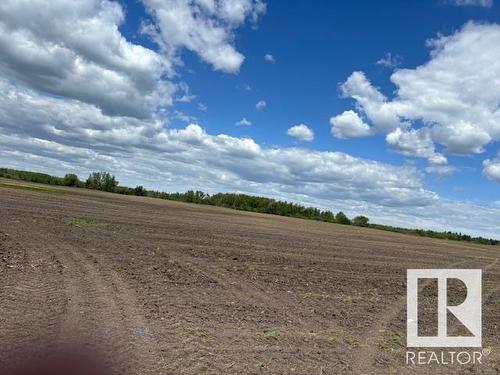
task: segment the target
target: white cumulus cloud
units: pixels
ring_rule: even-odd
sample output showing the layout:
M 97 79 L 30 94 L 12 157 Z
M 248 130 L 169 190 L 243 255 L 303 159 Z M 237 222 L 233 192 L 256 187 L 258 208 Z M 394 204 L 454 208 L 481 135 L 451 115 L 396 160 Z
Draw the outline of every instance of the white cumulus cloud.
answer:
M 483 166 L 484 166 L 483 172 L 487 177 L 493 181 L 499 182 L 500 184 L 500 158 L 496 158 L 498 159 L 487 159 L 483 162 Z
M 200 179 L 209 186 L 214 186 L 215 176 L 225 175 L 228 185 L 217 185 L 217 189 L 222 189 L 250 184 L 269 184 L 271 193 L 291 191 L 298 195 L 301 190 L 314 197 L 338 199 L 343 196 L 388 205 L 400 205 L 430 204 L 438 197 L 433 193 L 424 189 L 422 177 L 416 169 L 409 167 L 398 167 L 358 158 L 339 152 L 322 152 L 297 148 L 263 147 L 250 138 L 239 138 L 226 135 L 211 135 L 198 125 L 191 124 L 182 129 L 165 129 L 159 120 L 146 121 L 125 117 L 107 116 L 93 106 L 79 102 L 46 97 L 28 89 L 22 89 L 4 80 L 0 80 L 0 148 L 3 156 L 15 152 L 24 157 L 31 154 L 52 160 L 53 166 L 59 161 L 76 164 L 81 169 L 107 168 L 107 162 L 111 160 L 124 170 L 114 170 L 119 174 L 139 174 L 148 180 L 158 174 L 154 173 L 148 177 L 149 172 L 153 167 L 163 174 L 179 175 L 178 170 L 185 170 L 186 188 Z M 304 134 L 307 138 L 307 127 L 298 126 L 299 130 L 306 130 Z
M 212 65 L 214 69 L 231 73 L 238 72 L 244 60 L 244 56 L 234 48 L 234 31 L 248 19 L 252 22 L 256 22 L 259 16 L 265 13 L 266 5 L 260 0 L 199 0 L 195 1 L 177 0 L 142 0 L 148 12 L 154 17 L 156 24 L 145 25 L 144 31 L 152 35 L 162 48 L 163 52 L 172 58 L 176 57 L 177 50 L 182 47 L 197 53 L 202 59 Z
M 185 83 L 174 83 L 176 65 L 182 65 L 179 50 L 186 48 L 192 50 L 216 69 L 236 73 L 245 57 L 234 48 L 234 31 L 246 22 L 255 23 L 266 10 L 266 5 L 260 0 L 199 0 L 195 1 L 175 0 L 144 0 L 143 3 L 152 16 L 155 23 L 143 25 L 143 31 L 151 34 L 160 47 L 159 52 L 134 43 L 126 39 L 119 30 L 125 22 L 125 12 L 120 2 L 109 0 L 5 0 L 0 3 L 0 75 L 15 80 L 20 84 L 52 95 L 76 100 L 96 106 L 106 114 L 113 116 L 125 116 L 145 119 L 150 117 L 156 112 L 162 112 L 175 101 L 191 103 L 195 98 Z
M 376 64 L 379 65 L 392 69 L 399 67 L 401 64 L 403 59 L 400 55 L 396 54 L 393 54 L 389 52 L 382 58 L 377 61 Z
M 267 107 L 267 105 L 266 101 L 262 100 L 261 100 L 256 103 L 256 108 L 257 110 L 261 110 Z
M 464 155 L 481 153 L 488 144 L 500 140 L 500 59 L 500 24 L 479 24 L 470 22 L 454 34 L 447 36 L 441 35 L 427 43 L 431 48 L 430 61 L 413 69 L 397 69 L 391 76 L 391 80 L 397 89 L 393 99 L 389 99 L 373 86 L 363 72 L 354 72 L 341 87 L 343 95 L 354 99 L 359 109 L 369 120 L 374 133 L 388 134 L 386 139 L 393 148 L 404 154 L 427 158 L 432 163 L 441 163 L 445 161 L 444 156 L 435 151 L 435 144 L 443 145 L 446 153 Z
M 331 132 L 335 137 L 343 139 L 359 137 L 368 136 L 371 132 L 370 127 L 363 121 L 357 113 L 351 110 L 348 110 L 339 115 L 330 118 Z
M 275 59 L 273 55 L 271 54 L 265 54 L 264 56 L 264 60 L 271 63 L 275 63 Z
M 127 41 L 118 30 L 124 20 L 124 11 L 117 2 L 104 0 L 50 0 L 3 0 L 0 5 L 0 74 L 17 80 L 28 86 L 51 94 L 75 99 L 95 105 L 109 115 L 124 115 L 142 118 L 148 117 L 156 107 L 170 105 L 174 88 L 171 83 L 164 80 L 164 76 L 172 73 L 172 63 L 154 51 Z
M 298 124 L 300 125 L 293 126 L 288 129 L 286 133 L 288 135 L 303 141 L 312 141 L 314 138 L 314 133 L 307 125 L 303 124 Z
M 247 119 L 244 116 L 243 118 L 235 123 L 236 126 L 251 126 L 252 124 L 252 122 Z
M 403 155 L 412 156 L 416 156 L 428 159 L 431 164 L 439 165 L 447 163 L 447 159 L 442 154 L 435 152 L 434 144 L 431 138 L 430 130 L 427 128 L 413 129 L 405 130 L 398 128 L 387 134 L 386 141 L 392 148 Z
M 493 6 L 493 0 L 448 0 L 448 2 L 446 3 L 456 6 L 475 6 L 489 8 Z

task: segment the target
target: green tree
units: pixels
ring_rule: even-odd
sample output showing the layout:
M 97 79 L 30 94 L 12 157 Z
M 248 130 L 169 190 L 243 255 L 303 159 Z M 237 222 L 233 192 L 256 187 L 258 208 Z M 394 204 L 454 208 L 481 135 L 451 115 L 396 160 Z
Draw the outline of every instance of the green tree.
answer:
M 101 190 L 109 192 L 114 192 L 118 186 L 118 182 L 114 176 L 107 172 L 92 172 L 86 181 L 85 186 L 90 189 Z
M 351 222 L 347 216 L 342 212 L 340 212 L 336 214 L 335 218 L 335 222 L 339 224 L 348 225 L 352 224 L 351 223 Z
M 324 211 L 322 212 L 321 213 L 321 220 L 328 222 L 335 222 L 335 215 L 330 211 Z
M 70 174 L 72 173 L 64 175 L 63 183 L 65 186 L 69 186 L 80 187 L 82 184 L 82 182 L 81 182 L 76 174 Z
M 101 173 L 99 172 L 92 172 L 87 179 L 85 183 L 85 187 L 91 189 L 101 190 Z
M 353 218 L 352 224 L 356 226 L 365 227 L 367 227 L 368 226 L 369 218 L 365 216 L 360 215 Z
M 115 176 L 110 174 L 106 172 L 102 172 L 102 190 L 109 192 L 114 192 L 117 186 L 118 186 L 118 182 L 115 177 Z
M 134 190 L 134 194 L 137 196 L 145 196 L 147 195 L 147 191 L 146 190 L 143 186 L 139 185 L 140 186 L 136 186 Z

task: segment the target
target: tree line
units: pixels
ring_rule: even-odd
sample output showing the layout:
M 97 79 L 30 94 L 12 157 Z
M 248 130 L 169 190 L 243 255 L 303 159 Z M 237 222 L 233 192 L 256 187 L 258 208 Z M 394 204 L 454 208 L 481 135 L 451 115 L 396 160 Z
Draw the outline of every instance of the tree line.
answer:
M 151 191 L 147 194 L 148 196 L 190 203 L 204 204 L 246 211 L 284 216 L 321 221 L 349 225 L 368 226 L 368 218 L 364 216 L 358 216 L 351 220 L 342 212 L 334 213 L 328 210 L 324 211 L 313 207 L 308 207 L 298 204 L 290 202 L 277 200 L 270 198 L 244 194 L 230 193 L 219 193 L 212 195 L 206 193 L 202 191 L 190 191 L 183 193 L 167 193 Z
M 127 195 L 145 196 L 149 197 L 183 202 L 216 206 L 240 210 L 320 221 L 345 225 L 351 225 L 407 234 L 443 239 L 472 242 L 491 245 L 499 245 L 500 241 L 481 237 L 475 237 L 465 234 L 448 231 L 442 232 L 428 230 L 404 228 L 370 223 L 368 217 L 360 215 L 351 219 L 341 211 L 337 213 L 327 210 L 323 210 L 313 207 L 307 207 L 296 203 L 278 200 L 271 198 L 235 193 L 217 193 L 212 195 L 201 191 L 191 191 L 170 193 L 146 189 L 140 185 L 134 188 L 121 186 L 115 176 L 107 172 L 92 172 L 85 181 L 81 181 L 77 175 L 70 173 L 62 177 L 51 176 L 47 174 L 3 168 L 0 168 L 0 177 L 16 179 L 46 184 L 85 188 Z

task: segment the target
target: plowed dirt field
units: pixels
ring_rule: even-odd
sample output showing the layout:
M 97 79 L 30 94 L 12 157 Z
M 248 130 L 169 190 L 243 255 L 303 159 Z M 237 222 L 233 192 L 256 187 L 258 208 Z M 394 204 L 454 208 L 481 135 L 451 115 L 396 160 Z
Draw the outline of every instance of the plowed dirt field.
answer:
M 402 235 L 375 230 L 138 197 L 131 197 L 79 189 L 57 188 L 3 180 L 0 189 L 0 368 L 6 369 L 20 349 L 76 341 L 96 347 L 110 360 L 115 371 L 125 374 L 323 374 L 498 373 L 500 364 L 499 326 L 500 322 L 500 248 Z M 480 366 L 409 366 L 405 364 L 406 340 L 406 272 L 408 268 L 483 268 L 483 347 L 492 350 Z

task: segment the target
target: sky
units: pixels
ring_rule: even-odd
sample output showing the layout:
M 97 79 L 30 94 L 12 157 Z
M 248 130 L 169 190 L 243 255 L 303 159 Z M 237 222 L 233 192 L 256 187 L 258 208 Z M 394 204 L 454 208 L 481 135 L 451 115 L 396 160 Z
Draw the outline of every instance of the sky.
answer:
M 57 174 L 76 173 L 83 179 L 92 171 L 105 170 L 116 175 L 121 184 L 167 191 L 198 189 L 209 192 L 240 192 L 278 198 L 354 215 L 367 215 L 373 222 L 406 227 L 456 231 L 500 239 L 500 0 L 325 1 L 203 0 L 3 0 L 0 4 L 0 166 Z

